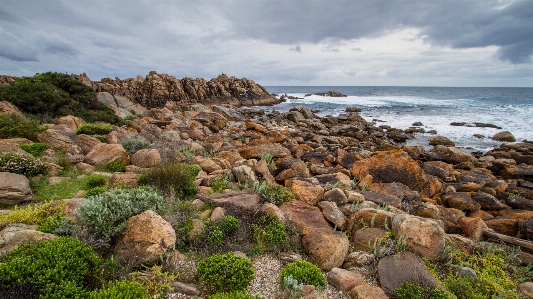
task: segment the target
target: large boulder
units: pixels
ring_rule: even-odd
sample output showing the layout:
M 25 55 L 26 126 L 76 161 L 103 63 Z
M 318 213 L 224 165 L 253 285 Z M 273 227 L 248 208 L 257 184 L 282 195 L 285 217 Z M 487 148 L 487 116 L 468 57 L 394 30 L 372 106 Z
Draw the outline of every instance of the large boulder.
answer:
M 23 202 L 32 201 L 32 193 L 30 187 L 29 180 L 23 175 L 5 172 L 0 172 L 0 203 L 10 205 L 18 204 Z
M 34 243 L 40 242 L 56 238 L 56 236 L 52 234 L 45 233 L 35 230 L 37 226 L 35 225 L 29 225 L 25 224 L 15 223 L 16 224 L 11 224 L 4 228 L 0 233 L 0 257 L 5 255 L 15 249 L 21 244 L 25 244 Z
M 513 136 L 511 132 L 507 131 L 503 131 L 503 132 L 496 133 L 496 134 L 492 136 L 492 139 L 497 141 L 508 142 L 516 142 L 516 138 Z
M 130 158 L 128 154 L 124 148 L 119 144 L 110 144 L 102 143 L 97 145 L 85 156 L 85 160 L 88 164 L 95 165 L 99 165 L 104 166 L 112 162 L 119 162 L 125 165 L 130 165 Z
M 352 175 L 357 178 L 361 179 L 369 175 L 373 177 L 373 182 L 380 183 L 391 183 L 396 182 L 401 183 L 407 186 L 412 190 L 419 191 L 422 196 L 427 197 L 431 197 L 438 190 L 433 190 L 431 182 L 425 173 L 416 162 L 407 153 L 402 150 L 393 150 L 389 151 L 380 151 L 370 158 L 355 163 L 351 170 Z
M 302 244 L 303 248 L 317 266 L 323 270 L 328 271 L 336 267 L 341 267 L 348 252 L 349 248 L 349 241 L 346 235 L 340 232 L 329 229 L 319 229 L 315 230 L 311 230 L 302 236 Z
M 131 158 L 131 164 L 135 166 L 143 168 L 147 168 L 161 164 L 162 159 L 159 150 L 155 149 L 156 148 L 153 148 L 149 149 L 143 149 L 139 150 L 132 155 Z
M 433 150 L 429 152 L 430 158 L 436 160 L 440 160 L 446 162 L 446 163 L 457 164 L 464 162 L 473 162 L 477 159 L 468 152 L 464 150 L 451 146 L 437 145 Z
M 238 216 L 236 217 L 250 218 L 255 217 L 256 213 L 260 210 L 260 199 L 259 195 L 255 194 L 249 194 L 245 192 L 229 192 L 222 194 L 213 194 L 205 198 L 213 207 L 221 207 L 229 213 L 227 214 Z
M 0 114 L 4 114 L 8 115 L 10 114 L 14 114 L 19 117 L 23 119 L 26 119 L 22 112 L 15 106 L 9 102 L 5 101 L 0 101 Z
M 403 282 L 418 283 L 431 287 L 442 287 L 425 266 L 424 261 L 419 257 L 413 253 L 406 251 L 399 254 L 391 255 L 381 259 L 378 264 L 378 274 L 380 283 L 383 290 L 387 295 L 392 296 L 397 289 L 400 288 Z
M 61 125 L 65 125 L 69 128 L 74 131 L 78 128 L 79 125 L 86 123 L 83 119 L 70 115 L 62 117 L 60 117 L 56 122 L 56 124 Z
M 92 136 L 84 134 L 80 134 L 79 136 L 78 134 L 75 140 L 75 145 L 79 146 L 82 150 L 84 154 L 85 155 L 89 153 L 97 144 L 101 144 L 102 142 L 96 138 Z
M 392 226 L 392 230 L 393 234 L 396 239 L 402 238 L 406 238 L 406 241 L 412 251 L 426 257 L 431 260 L 437 259 L 444 248 L 445 244 L 445 234 L 444 230 L 435 220 L 404 214 L 397 214 L 393 217 Z
M 243 159 L 260 158 L 264 154 L 271 154 L 275 158 L 286 157 L 291 155 L 290 151 L 286 148 L 277 143 L 263 143 L 258 145 L 242 147 L 238 150 Z
M 284 203 L 280 208 L 292 225 L 301 233 L 310 230 L 321 229 L 332 230 L 333 228 L 327 221 L 322 213 L 319 208 L 310 205 L 305 202 L 296 200 L 290 202 Z
M 128 221 L 127 229 L 125 235 L 118 241 L 114 250 L 118 260 L 131 266 L 135 266 L 141 264 L 150 264 L 155 262 L 174 248 L 176 241 L 176 235 L 174 230 L 170 224 L 160 216 L 151 210 L 148 210 L 140 214 L 132 217 Z

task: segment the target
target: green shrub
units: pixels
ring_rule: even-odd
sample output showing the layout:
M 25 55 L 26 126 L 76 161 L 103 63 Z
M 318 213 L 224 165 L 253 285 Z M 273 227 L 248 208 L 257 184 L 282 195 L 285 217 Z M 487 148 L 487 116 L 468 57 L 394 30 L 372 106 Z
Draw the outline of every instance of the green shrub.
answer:
M 102 124 L 86 123 L 78 126 L 75 132 L 75 134 L 97 135 L 106 135 L 110 133 L 113 129 L 112 125 L 106 124 Z
M 58 214 L 54 214 L 54 215 L 45 219 L 36 230 L 47 233 L 54 233 L 54 230 L 60 227 L 65 219 L 62 215 Z
M 103 193 L 107 191 L 108 189 L 106 187 L 99 186 L 91 188 L 86 191 L 85 196 L 88 197 L 98 195 Z
M 309 262 L 305 261 L 297 261 L 286 265 L 282 270 L 280 275 L 280 279 L 284 282 L 285 277 L 292 276 L 292 278 L 302 284 L 313 285 L 319 289 L 325 289 L 326 285 L 326 281 L 320 269 L 315 265 Z
M 125 171 L 125 167 L 124 164 L 118 161 L 113 161 L 115 162 L 111 162 L 106 165 L 105 166 L 105 170 L 109 172 L 123 172 Z
M 28 283 L 44 286 L 40 298 L 83 298 L 87 296 L 85 289 L 89 287 L 93 287 L 98 283 L 100 266 L 103 261 L 92 249 L 73 237 L 59 237 L 54 239 L 33 244 L 23 244 L 2 258 L 0 265 L 0 285 L 6 287 Z
M 194 181 L 200 170 L 200 169 L 197 165 L 181 164 L 161 164 L 161 165 L 154 167 L 147 173 L 140 177 L 137 182 L 141 185 L 148 185 L 156 188 L 167 194 L 176 194 L 182 199 L 187 199 L 193 197 L 197 192 L 197 188 Z
M 289 241 L 287 234 L 286 226 L 274 215 L 267 214 L 260 217 L 258 221 L 251 226 L 252 228 L 254 238 L 260 250 L 262 250 L 265 248 L 270 249 L 274 249 L 279 248 L 285 244 Z
M 228 216 L 224 216 L 220 221 L 220 226 L 219 224 L 220 229 L 224 232 L 232 232 L 236 230 L 239 226 L 239 220 L 233 216 L 229 215 Z
M 104 121 L 113 124 L 121 124 L 124 122 L 120 117 L 116 116 L 112 110 L 102 103 L 97 100 L 95 91 L 91 87 L 87 86 L 66 74 L 48 72 L 32 77 L 23 78 L 8 86 L 0 87 L 0 98 L 12 103 L 19 108 L 22 112 L 31 114 L 43 118 L 44 121 L 50 121 L 52 118 L 69 115 L 69 114 L 80 117 L 89 122 L 100 121 Z
M 403 282 L 400 288 L 397 289 L 393 292 L 397 299 L 449 299 L 450 297 L 442 290 L 436 287 L 432 287 L 424 285 L 420 283 L 415 283 Z
M 31 144 L 22 144 L 18 145 L 18 147 L 27 152 L 31 154 L 36 157 L 40 157 L 44 151 L 46 151 L 49 147 L 47 144 L 43 143 L 33 143 Z
M 81 206 L 77 210 L 76 216 L 82 225 L 86 226 L 87 228 L 96 233 L 108 237 L 112 237 L 124 231 L 126 227 L 128 218 L 141 213 L 147 210 L 151 210 L 158 213 L 162 210 L 165 200 L 153 189 L 143 187 L 134 189 L 113 189 L 98 195 L 92 196 Z
M 120 143 L 123 147 L 128 153 L 129 155 L 133 155 L 136 152 L 142 149 L 147 149 L 152 147 L 152 144 L 149 142 L 137 139 L 124 139 L 126 140 L 121 140 Z
M 91 175 L 87 175 L 85 179 L 87 189 L 88 188 L 101 187 L 106 185 L 108 178 L 107 176 L 100 174 L 89 174 Z
M 288 189 L 282 186 L 276 184 L 270 185 L 264 181 L 258 184 L 254 184 L 253 189 L 254 193 L 258 194 L 261 198 L 262 202 L 268 202 L 273 203 L 279 206 L 286 202 L 291 201 L 295 199 L 295 195 Z
M 143 299 L 147 298 L 146 292 L 143 287 L 139 284 L 135 282 L 129 281 L 123 280 L 125 281 L 115 281 L 108 284 L 108 286 L 102 289 L 93 291 L 90 295 L 89 299 Z
M 221 245 L 224 239 L 224 236 L 230 234 L 234 232 L 238 229 L 239 225 L 239 220 L 231 215 L 228 215 L 219 220 L 215 222 L 210 222 L 206 225 L 205 229 L 208 235 L 208 240 L 210 244 Z
M 221 245 L 223 242 L 224 236 L 223 232 L 219 229 L 217 228 L 215 228 L 211 230 L 209 234 L 208 241 L 211 244 L 217 245 Z
M 235 292 L 223 293 L 219 293 L 209 296 L 208 299 L 262 299 L 262 297 L 252 295 L 244 291 L 237 291 Z
M 58 204 L 45 203 L 45 204 L 28 205 L 23 208 L 16 207 L 7 214 L 0 215 L 0 229 L 11 223 L 16 223 L 35 224 L 40 225 L 46 221 L 50 217 L 57 215 L 63 215 L 63 209 L 64 205 Z
M 224 254 L 215 254 L 199 262 L 197 269 L 196 276 L 199 281 L 209 294 L 224 292 L 241 291 L 246 289 L 254 277 L 254 270 L 251 262 L 244 258 L 236 256 L 231 252 Z
M 224 175 L 222 176 L 218 176 L 213 179 L 210 181 L 211 191 L 213 193 L 222 193 L 225 189 L 229 189 L 230 187 L 230 181 L 231 183 L 230 175 Z
M 44 172 L 45 168 L 44 164 L 40 160 L 27 156 L 21 155 L 14 153 L 7 153 L 0 156 L 0 172 L 8 172 L 12 173 L 21 174 L 28 177 L 35 176 Z
M 6 114 L 0 114 L 0 139 L 17 138 L 26 138 L 33 141 L 37 141 L 37 134 L 47 129 L 43 127 L 37 122 L 25 120 L 22 118 L 14 114 L 4 115 Z

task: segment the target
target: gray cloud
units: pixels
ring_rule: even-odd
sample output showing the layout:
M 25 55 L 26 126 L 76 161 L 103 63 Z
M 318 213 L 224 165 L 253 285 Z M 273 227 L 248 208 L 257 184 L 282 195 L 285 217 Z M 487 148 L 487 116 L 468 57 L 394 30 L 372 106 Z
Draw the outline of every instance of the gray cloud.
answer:
M 291 52 L 295 52 L 302 53 L 302 50 L 300 46 L 294 46 L 296 47 L 292 47 L 288 50 Z
M 5 31 L 1 26 L 0 29 L 0 56 L 11 60 L 18 61 L 39 61 L 36 56 L 37 52 L 28 45 L 18 37 L 13 34 L 13 33 Z

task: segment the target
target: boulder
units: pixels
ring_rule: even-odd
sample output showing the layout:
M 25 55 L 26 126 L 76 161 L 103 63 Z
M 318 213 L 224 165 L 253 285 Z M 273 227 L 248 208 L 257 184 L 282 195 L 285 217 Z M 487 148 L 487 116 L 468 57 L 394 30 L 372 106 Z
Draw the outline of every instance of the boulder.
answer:
M 26 118 L 22 112 L 14 105 L 9 102 L 5 101 L 0 101 L 0 114 L 6 114 L 6 115 L 10 114 L 14 114 L 19 117 L 23 119 L 27 119 Z
M 484 221 L 488 228 L 493 229 L 495 232 L 513 237 L 516 236 L 519 230 L 519 226 L 518 225 L 519 221 L 520 220 L 511 218 L 497 217 L 498 218 L 488 219 L 484 220 Z
M 324 193 L 323 187 L 319 185 L 317 178 L 295 178 L 287 181 L 286 185 L 295 196 L 297 200 L 303 201 L 311 205 L 315 205 L 321 200 Z
M 1 143 L 0 144 L 0 155 L 4 155 L 8 153 L 14 153 L 19 155 L 30 156 L 32 155 L 13 144 Z
M 159 150 L 158 150 L 154 148 L 149 148 L 151 149 L 143 149 L 139 150 L 132 155 L 131 158 L 131 164 L 138 167 L 144 168 L 148 168 L 161 164 L 162 161 L 161 156 Z
M 343 231 L 346 230 L 347 226 L 348 220 L 344 214 L 342 213 L 334 202 L 322 201 L 318 203 L 318 205 L 324 215 L 325 218 L 337 228 Z
M 83 134 L 79 134 L 81 135 L 77 135 L 75 141 L 74 140 L 75 145 L 79 146 L 85 155 L 89 153 L 96 145 L 102 143 L 101 141 L 94 137 L 89 135 Z
M 478 192 L 471 195 L 472 199 L 473 199 L 478 203 L 480 204 L 481 208 L 481 209 L 489 211 L 492 210 L 499 210 L 507 208 L 507 206 L 503 204 L 495 197 L 487 193 L 483 192 Z
M 446 163 L 457 164 L 464 162 L 473 162 L 477 159 L 467 151 L 454 147 L 449 147 L 442 145 L 437 145 L 434 149 L 429 152 L 430 156 L 434 160 L 440 160 L 446 162 Z
M 496 133 L 496 134 L 492 136 L 492 139 L 497 141 L 506 142 L 516 142 L 516 138 L 513 136 L 511 132 L 507 131 L 503 131 L 503 132 Z
M 326 275 L 327 282 L 339 290 L 346 292 L 350 290 L 357 285 L 361 285 L 366 284 L 362 277 L 354 272 L 340 268 L 332 268 Z
M 444 179 L 452 174 L 453 170 L 453 166 L 450 164 L 440 161 L 426 161 L 428 162 L 424 162 L 424 166 L 423 167 L 424 171 L 428 174 L 433 175 L 442 179 Z
M 318 207 L 312 206 L 303 201 L 295 200 L 290 202 L 284 203 L 280 208 L 292 225 L 301 233 L 310 230 L 317 230 L 322 229 L 329 230 L 333 230 L 333 227 L 328 223 L 323 214 Z
M 302 246 L 314 263 L 320 268 L 325 271 L 329 271 L 335 267 L 341 267 L 348 252 L 349 248 L 349 240 L 345 234 L 330 229 L 314 229 L 306 232 L 302 237 Z
M 160 260 L 161 256 L 165 256 L 170 251 L 174 249 L 176 241 L 176 235 L 174 230 L 170 224 L 160 216 L 151 210 L 148 210 L 140 214 L 132 217 L 128 221 L 127 229 L 123 237 L 119 239 L 115 247 L 114 252 L 117 256 L 118 260 L 130 266 L 135 266 L 141 264 L 150 264 Z
M 102 143 L 97 145 L 85 156 L 85 160 L 88 164 L 104 166 L 112 162 L 119 162 L 125 165 L 130 165 L 130 158 L 128 154 L 124 148 L 119 144 L 110 144 Z
M 366 228 L 355 231 L 352 235 L 352 241 L 354 245 L 358 250 L 371 251 L 371 247 L 377 244 L 378 241 L 386 236 L 386 231 L 382 229 L 378 228 Z
M 363 208 L 348 217 L 348 227 L 347 231 L 349 235 L 351 235 L 360 229 L 367 227 L 371 227 L 382 228 L 387 230 L 391 228 L 392 220 L 395 214 L 391 212 L 377 209 L 373 208 Z
M 245 120 L 245 116 L 240 113 L 232 108 L 223 106 L 212 106 L 213 113 L 214 112 L 219 113 L 227 119 L 231 121 L 243 121 Z
M 400 209 L 402 201 L 399 197 L 388 195 L 367 191 L 361 191 L 360 193 L 364 196 L 365 200 L 374 202 L 375 203 L 379 205 L 389 205 Z
M 32 200 L 32 192 L 30 188 L 29 180 L 23 175 L 5 172 L 0 172 L 0 203 L 8 205 L 13 205 Z
M 49 129 L 37 135 L 37 138 L 40 142 L 45 143 L 54 149 L 60 149 L 65 150 L 70 145 L 74 145 L 74 141 L 76 136 L 72 131 L 70 132 L 61 131 L 59 130 Z
M 233 167 L 232 172 L 240 183 L 242 184 L 246 184 L 249 186 L 253 186 L 253 185 L 258 183 L 258 181 L 257 177 L 255 173 L 251 167 L 247 165 L 240 165 L 242 166 Z
M 462 217 L 458 219 L 458 223 L 462 229 L 464 234 L 470 238 L 476 241 L 480 241 L 482 238 L 483 234 L 483 230 L 487 229 L 487 226 L 483 220 L 479 218 Z
M 260 199 L 259 195 L 255 194 L 250 194 L 243 192 L 228 192 L 223 194 L 213 194 L 205 198 L 213 207 L 221 207 L 225 209 L 229 215 L 234 215 L 240 217 L 252 219 L 255 215 L 260 209 Z
M 448 138 L 443 136 L 433 136 L 428 138 L 429 144 L 434 146 L 438 145 L 449 146 L 455 146 L 455 143 Z
M 325 192 L 323 196 L 324 201 L 334 202 L 335 203 L 340 206 L 341 205 L 345 204 L 349 201 L 344 191 L 338 188 L 336 188 Z
M 407 153 L 402 150 L 392 150 L 390 151 L 380 151 L 370 158 L 355 163 L 351 170 L 352 175 L 357 178 L 361 179 L 369 175 L 373 177 L 373 182 L 382 183 L 391 183 L 395 182 L 404 184 L 412 190 L 419 191 L 422 196 L 426 197 L 430 197 L 438 190 L 432 190 L 430 181 L 423 170 L 419 166 L 416 161 L 411 158 Z
M 340 189 L 344 190 L 348 190 L 352 188 L 351 183 L 352 185 L 352 182 L 349 176 L 343 173 L 337 172 L 335 173 L 318 175 L 314 177 L 319 181 L 322 186 L 324 186 L 328 184 L 331 186 L 337 185 Z
M 73 131 L 75 131 L 78 127 L 80 125 L 86 123 L 83 119 L 70 115 L 62 117 L 61 117 L 57 119 L 56 124 L 61 125 L 65 125 Z
M 454 208 L 460 210 L 472 211 L 479 210 L 481 207 L 479 203 L 473 200 L 468 192 L 452 192 L 442 196 L 442 200 L 446 205 L 447 207 Z
M 18 223 L 9 225 L 0 231 L 0 257 L 5 255 L 17 248 L 20 244 L 24 244 L 35 243 L 44 241 L 52 239 L 57 237 L 56 235 L 45 233 L 35 230 L 37 226 Z
M 358 267 L 362 266 L 367 265 L 374 261 L 376 257 L 374 254 L 368 252 L 362 251 L 355 251 L 351 253 L 345 258 L 345 261 L 342 268 L 347 269 L 351 267 Z
M 393 234 L 396 239 L 402 238 L 406 238 L 406 241 L 412 251 L 426 257 L 431 260 L 437 259 L 444 248 L 445 244 L 445 234 L 444 230 L 435 220 L 426 218 L 403 214 L 397 214 L 393 217 L 392 226 L 392 230 Z
M 401 287 L 403 282 L 420 283 L 430 287 L 436 287 L 443 288 L 427 269 L 423 260 L 412 252 L 405 251 L 400 254 L 391 255 L 381 259 L 378 264 L 378 274 L 380 283 L 383 290 L 387 295 L 392 296 L 395 290 Z
M 140 174 L 129 172 L 116 172 L 112 174 L 112 175 L 109 182 L 111 185 L 118 186 L 126 186 L 133 187 L 133 188 L 137 186 L 137 181 L 140 175 Z
M 286 157 L 291 155 L 290 151 L 277 143 L 263 143 L 258 145 L 242 147 L 238 151 L 242 158 L 247 159 L 256 158 L 260 158 L 264 154 L 271 154 L 275 158 Z
M 336 153 L 336 160 L 338 164 L 345 168 L 349 170 L 358 160 L 355 155 L 350 153 L 347 151 L 343 149 L 338 149 Z
M 352 298 L 363 299 L 387 299 L 389 298 L 382 289 L 376 286 L 372 286 L 364 284 L 362 284 L 354 287 L 350 292 L 350 294 Z

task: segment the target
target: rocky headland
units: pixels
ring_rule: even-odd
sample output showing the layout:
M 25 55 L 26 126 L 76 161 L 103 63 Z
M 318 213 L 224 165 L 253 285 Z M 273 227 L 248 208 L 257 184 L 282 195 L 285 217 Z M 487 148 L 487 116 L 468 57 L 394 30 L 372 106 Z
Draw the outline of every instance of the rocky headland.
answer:
M 71 116 L 61 117 L 38 137 L 40 142 L 48 144 L 50 148 L 43 156 L 50 179 L 62 172 L 53 152 L 61 149 L 74 167 L 88 174 L 111 162 L 119 161 L 126 166 L 124 171 L 109 174 L 113 183 L 135 186 L 139 176 L 160 163 L 192 163 L 203 169 L 195 179 L 199 192 L 192 202 L 204 219 L 232 215 L 244 222 L 265 213 L 274 215 L 296 231 L 290 243 L 301 253 L 280 251 L 274 264 L 305 258 L 317 265 L 326 275 L 328 286 L 326 292 L 307 288 L 305 298 L 390 298 L 403 282 L 421 281 L 432 287 L 444 289 L 443 284 L 427 267 L 428 263 L 439 261 L 450 245 L 470 254 L 480 241 L 492 241 L 505 246 L 521 246 L 519 257 L 524 265 L 533 261 L 533 184 L 533 143 L 502 143 L 500 147 L 483 154 L 464 151 L 443 138 L 431 138 L 433 148 L 403 145 L 413 132 L 377 125 L 364 119 L 355 111 L 336 116 L 319 117 L 308 108 L 300 106 L 283 113 L 249 109 L 241 106 L 275 104 L 278 100 L 253 81 L 223 75 L 209 81 L 187 78 L 179 80 L 172 76 L 152 72 L 144 78 L 91 81 L 83 75 L 75 77 L 96 90 L 98 99 L 110 107 L 121 117 L 130 117 L 127 126 L 117 126 L 102 140 L 86 135 L 73 134 L 84 120 Z M 2 172 L 0 176 L 0 203 L 10 205 L 32 202 L 32 195 L 28 181 L 24 176 Z M 133 224 L 124 235 L 130 239 L 115 248 L 117 255 L 127 256 L 134 247 L 136 256 L 154 255 L 153 248 L 144 250 L 142 244 L 151 244 L 158 241 L 150 237 L 156 233 L 133 228 Z M 247 188 L 262 184 L 284 186 L 295 196 L 295 200 L 278 205 L 266 202 Z M 248 290 L 266 298 L 282 297 L 279 284 L 254 282 Z M 173 299 L 202 295 L 196 285 L 177 282 Z M 123 140 L 141 140 L 152 145 L 130 156 L 119 142 Z M 0 153 L 19 151 L 14 145 L 32 143 L 22 139 L 0 139 Z M 163 234 L 176 243 L 175 232 L 162 217 L 140 214 L 161 224 L 149 227 L 165 227 Z M 15 230 L 12 225 L 0 232 L 0 253 L 13 247 L 8 238 Z M 220 177 L 231 178 L 227 190 L 212 195 L 213 182 Z M 167 244 L 156 255 L 172 252 L 180 263 L 189 259 L 174 249 L 174 244 Z M 64 208 L 67 214 L 85 200 L 82 191 Z M 531 294 L 531 282 L 527 281 L 514 286 L 520 296 Z M 249 251 L 254 245 L 229 246 L 236 251 Z M 279 273 L 274 273 L 266 281 L 279 280 Z M 201 231 L 202 221 L 197 220 L 194 229 Z M 1 83 L 16 80 L 2 76 Z M 145 236 L 134 236 L 142 231 Z M 47 239 L 39 234 L 36 239 Z

